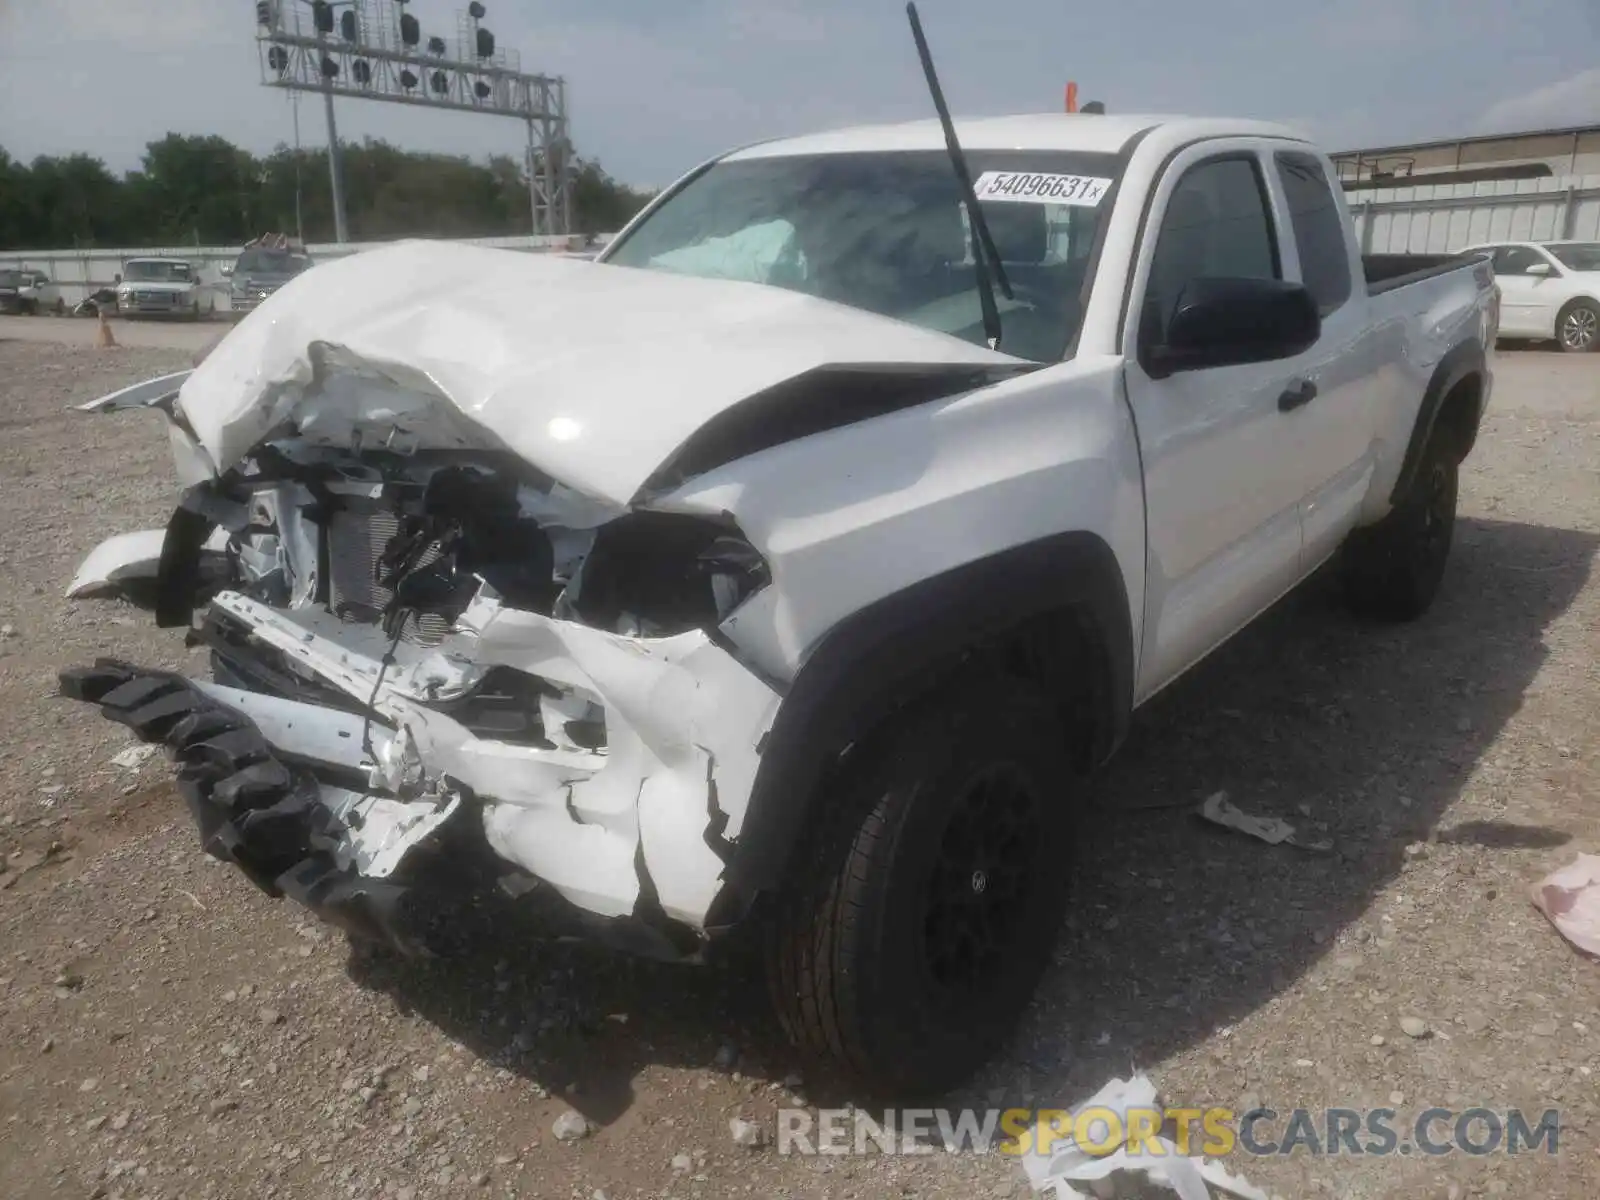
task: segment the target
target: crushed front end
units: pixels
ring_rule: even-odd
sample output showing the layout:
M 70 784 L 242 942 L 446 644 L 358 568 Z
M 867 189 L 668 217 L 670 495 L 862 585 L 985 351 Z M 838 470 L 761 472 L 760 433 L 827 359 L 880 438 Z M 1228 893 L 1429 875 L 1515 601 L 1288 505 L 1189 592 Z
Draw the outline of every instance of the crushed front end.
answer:
M 479 432 L 397 412 L 395 387 L 341 388 L 336 377 L 305 388 L 296 409 L 234 465 L 189 487 L 164 533 L 125 537 L 100 555 L 97 580 L 143 579 L 160 625 L 182 626 L 211 652 L 212 679 L 194 680 L 111 660 L 62 672 L 61 690 L 168 750 L 206 852 L 233 863 L 269 894 L 290 896 L 355 933 L 413 950 L 402 916 L 417 883 L 469 860 L 485 863 L 505 892 L 550 888 L 600 933 L 643 953 L 686 958 L 698 953 L 780 696 L 719 634 L 719 624 L 767 581 L 765 563 L 729 520 L 608 506 L 565 487 Z M 204 456 L 169 387 L 164 403 L 182 466 Z

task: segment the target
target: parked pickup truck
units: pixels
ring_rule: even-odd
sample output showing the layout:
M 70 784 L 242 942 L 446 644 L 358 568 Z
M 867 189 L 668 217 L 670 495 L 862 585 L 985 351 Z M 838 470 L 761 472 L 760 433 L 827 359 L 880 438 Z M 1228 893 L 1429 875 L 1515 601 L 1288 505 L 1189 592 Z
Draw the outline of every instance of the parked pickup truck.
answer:
M 309 269 L 313 264 L 303 245 L 283 235 L 264 235 L 245 245 L 235 263 L 221 270 L 230 285 L 230 310 L 236 317 L 252 310 L 291 279 Z
M 23 267 L 19 269 L 0 268 L 0 313 L 18 313 L 24 315 L 37 315 L 45 313 L 59 316 L 63 314 L 65 305 L 58 285 L 51 281 L 43 271 Z
M 1361 613 L 1403 621 L 1425 613 L 1446 575 L 1461 463 L 1473 448 L 1490 388 L 1495 293 L 1487 259 L 1362 260 L 1328 158 L 1287 129 L 1252 122 L 1063 114 L 964 121 L 952 156 L 937 121 L 851 130 L 750 146 L 697 168 L 657 198 L 593 262 L 433 243 L 404 243 L 321 265 L 261 302 L 193 369 L 87 404 L 97 411 L 149 405 L 167 414 L 183 491 L 167 529 L 128 534 L 91 555 L 69 592 L 134 591 L 212 652 L 210 680 L 109 660 L 63 672 L 62 689 L 175 756 L 178 783 L 208 851 L 359 935 L 413 948 L 416 913 L 466 878 L 520 897 L 538 891 L 603 938 L 661 958 L 702 959 L 748 920 L 765 945 L 777 1008 L 794 1039 L 845 1077 L 905 1094 L 963 1080 L 1008 1036 L 1047 963 L 1068 898 L 1084 774 L 1117 748 L 1134 712 L 1331 558 Z

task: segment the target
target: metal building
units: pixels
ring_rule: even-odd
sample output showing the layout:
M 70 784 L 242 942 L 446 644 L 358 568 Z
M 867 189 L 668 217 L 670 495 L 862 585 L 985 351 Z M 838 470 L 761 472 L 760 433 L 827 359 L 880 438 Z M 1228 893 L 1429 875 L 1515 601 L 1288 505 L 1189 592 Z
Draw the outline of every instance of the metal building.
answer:
M 1569 128 L 1478 136 L 1345 151 L 1330 155 L 1347 186 L 1403 186 L 1428 182 L 1423 176 L 1445 172 L 1479 175 L 1486 179 L 1554 177 L 1600 175 L 1600 124 Z
M 1468 246 L 1497 241 L 1577 239 L 1600 240 L 1600 125 L 1481 136 L 1344 151 L 1331 156 L 1339 173 L 1364 253 L 1451 253 Z

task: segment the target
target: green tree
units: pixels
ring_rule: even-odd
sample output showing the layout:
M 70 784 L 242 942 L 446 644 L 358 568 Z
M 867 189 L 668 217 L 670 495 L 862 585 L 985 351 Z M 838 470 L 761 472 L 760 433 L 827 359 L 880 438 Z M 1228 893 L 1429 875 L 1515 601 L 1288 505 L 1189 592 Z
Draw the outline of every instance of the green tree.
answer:
M 575 162 L 572 197 L 575 232 L 589 234 L 615 232 L 642 209 L 653 194 L 634 190 L 616 181 L 605 172 L 598 161 L 578 158 Z
M 236 245 L 267 231 L 300 232 L 308 242 L 331 241 L 334 235 L 326 152 L 280 146 L 261 159 L 219 137 L 170 134 L 148 145 L 139 169 L 118 178 L 99 160 L 88 156 L 42 157 L 25 166 L 0 150 L 0 248 L 15 250 L 182 245 Z M 462 156 L 409 152 L 377 139 L 343 146 L 346 210 L 353 239 L 384 240 L 407 236 L 470 237 L 527 233 L 531 220 L 525 163 L 504 154 L 479 163 Z M 576 232 L 601 233 L 619 229 L 650 197 L 614 181 L 596 161 L 574 157 L 573 219 Z

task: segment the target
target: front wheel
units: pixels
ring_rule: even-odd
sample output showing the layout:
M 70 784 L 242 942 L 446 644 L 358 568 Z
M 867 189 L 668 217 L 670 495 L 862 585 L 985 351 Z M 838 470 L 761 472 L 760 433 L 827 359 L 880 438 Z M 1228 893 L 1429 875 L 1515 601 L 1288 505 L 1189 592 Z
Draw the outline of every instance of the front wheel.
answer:
M 801 847 L 767 934 L 768 977 L 778 1015 L 792 1041 L 832 1074 L 875 1093 L 932 1095 L 962 1084 L 997 1051 L 1014 1029 L 1048 963 L 1068 900 L 1075 836 L 1074 763 L 1060 708 L 1025 682 L 998 674 L 966 678 L 896 716 L 847 757 Z
M 1354 531 L 1341 550 L 1340 568 L 1348 602 L 1358 614 L 1383 620 L 1406 621 L 1417 619 L 1429 609 L 1438 593 L 1451 547 L 1458 499 L 1459 463 L 1447 440 L 1435 432 L 1406 491 L 1386 517 L 1375 525 Z
M 1557 320 L 1557 336 L 1562 351 L 1578 353 L 1594 351 L 1600 344 L 1600 310 L 1593 301 L 1579 300 L 1568 304 L 1560 313 Z

